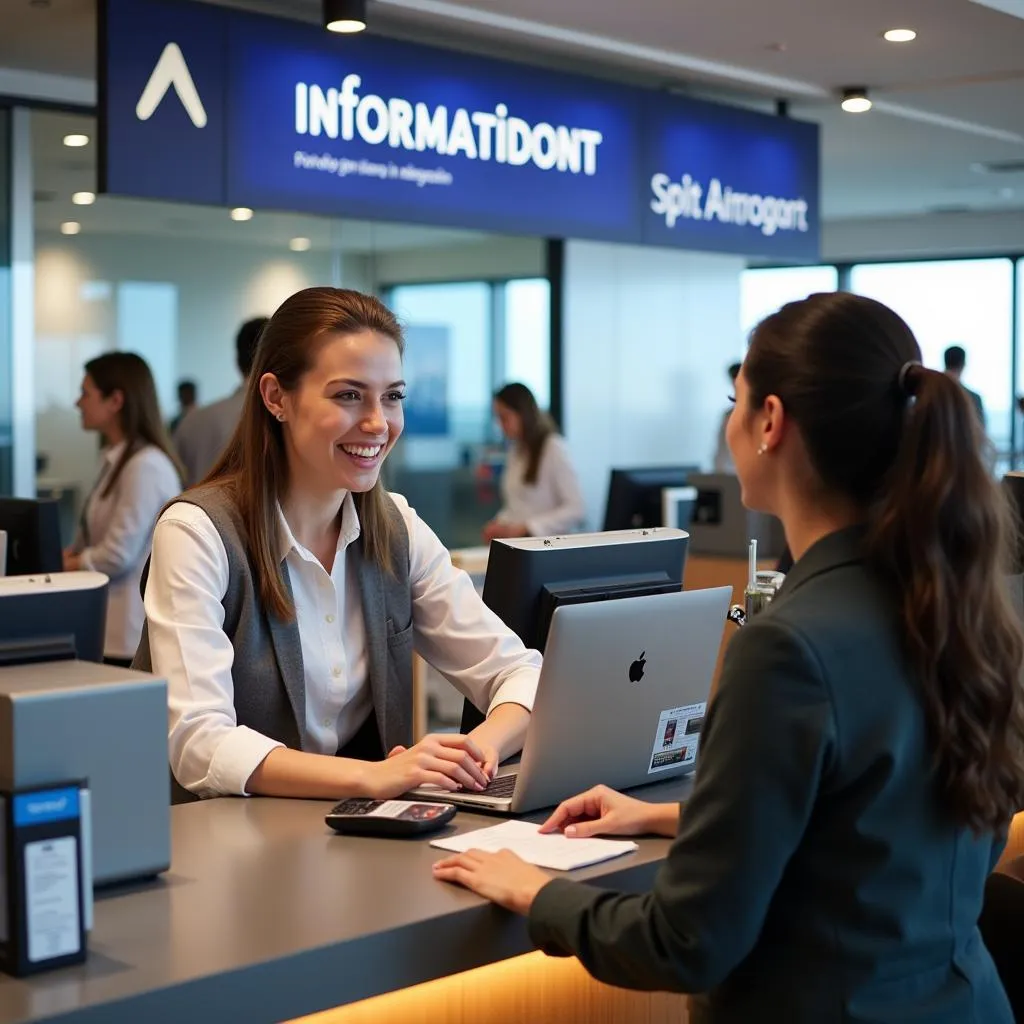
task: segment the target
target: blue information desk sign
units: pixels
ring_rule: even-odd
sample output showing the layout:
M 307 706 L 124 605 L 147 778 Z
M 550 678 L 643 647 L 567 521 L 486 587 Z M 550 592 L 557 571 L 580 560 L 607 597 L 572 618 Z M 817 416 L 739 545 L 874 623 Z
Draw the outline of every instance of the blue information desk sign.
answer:
M 817 125 L 721 105 L 660 96 L 646 106 L 643 178 L 649 188 L 641 232 L 645 243 L 682 246 L 689 249 L 734 252 L 793 260 L 817 259 L 819 243 L 819 146 Z
M 504 61 L 366 35 L 339 37 L 308 24 L 180 0 L 103 0 L 100 27 L 101 189 L 111 193 L 204 203 L 444 225 L 560 237 L 578 237 L 806 259 L 817 258 L 818 128 L 697 101 L 668 102 L 661 94 Z

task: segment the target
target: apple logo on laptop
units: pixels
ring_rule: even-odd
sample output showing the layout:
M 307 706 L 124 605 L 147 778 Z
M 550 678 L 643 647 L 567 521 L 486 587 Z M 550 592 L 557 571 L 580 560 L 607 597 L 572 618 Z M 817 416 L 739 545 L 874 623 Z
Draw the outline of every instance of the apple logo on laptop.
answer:
M 645 660 L 645 650 L 637 660 L 633 661 L 630 666 L 628 672 L 628 677 L 630 682 L 638 682 L 642 680 L 644 672 Z

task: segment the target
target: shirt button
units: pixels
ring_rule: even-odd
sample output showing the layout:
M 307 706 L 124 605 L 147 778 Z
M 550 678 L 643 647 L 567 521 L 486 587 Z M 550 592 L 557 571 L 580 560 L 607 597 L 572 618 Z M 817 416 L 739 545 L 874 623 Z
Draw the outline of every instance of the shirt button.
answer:
M 325 620 L 329 625 L 335 621 L 335 617 L 332 613 L 325 616 Z
M 339 677 L 341 674 L 341 667 L 336 666 L 332 669 L 332 673 L 334 677 Z
M 325 718 L 322 721 L 322 725 L 326 728 L 328 728 L 333 724 L 329 718 Z

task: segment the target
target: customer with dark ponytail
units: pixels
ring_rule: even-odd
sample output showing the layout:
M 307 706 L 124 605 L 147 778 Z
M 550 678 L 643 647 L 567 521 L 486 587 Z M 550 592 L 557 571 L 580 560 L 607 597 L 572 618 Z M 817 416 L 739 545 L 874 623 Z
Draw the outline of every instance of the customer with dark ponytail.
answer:
M 1024 641 L 1003 585 L 1009 532 L 1006 508 L 984 465 L 978 419 L 957 382 L 923 367 L 913 333 L 892 310 L 868 298 L 833 292 L 789 304 L 755 328 L 727 434 L 747 507 L 780 516 L 795 563 L 776 601 L 730 641 L 717 698 L 707 718 L 694 791 L 686 806 L 645 804 L 600 787 L 564 803 L 544 826 L 570 835 L 657 832 L 676 837 L 651 893 L 625 896 L 550 877 L 509 854 L 470 853 L 443 861 L 434 872 L 529 916 L 532 939 L 551 955 L 575 955 L 601 981 L 634 988 L 702 993 L 695 1021 L 731 1024 L 753 1021 L 948 1024 L 1010 1024 L 1012 1011 L 977 927 L 985 882 L 1001 851 L 1009 819 L 1024 802 L 1024 712 L 1019 683 Z

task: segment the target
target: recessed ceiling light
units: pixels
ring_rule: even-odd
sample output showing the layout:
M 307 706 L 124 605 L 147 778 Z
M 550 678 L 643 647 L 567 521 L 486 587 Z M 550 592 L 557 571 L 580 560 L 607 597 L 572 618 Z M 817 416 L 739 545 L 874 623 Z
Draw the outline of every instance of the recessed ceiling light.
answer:
M 75 148 L 83 147 L 88 145 L 90 140 L 88 135 L 77 133 L 64 135 L 63 144 L 68 147 Z
M 295 237 L 290 240 L 289 245 L 290 250 L 296 252 L 303 252 L 308 251 L 311 247 L 311 239 L 304 237 Z
M 894 43 L 904 43 L 912 41 L 916 39 L 917 35 L 916 31 L 906 28 L 894 28 L 884 32 L 883 37 L 886 41 Z
M 249 208 L 239 207 L 240 208 L 235 208 L 230 211 L 230 216 L 232 220 L 240 222 L 252 220 L 253 214 L 253 210 Z
M 872 103 L 867 94 L 867 90 L 863 87 L 849 87 L 843 90 L 843 98 L 841 104 L 842 109 L 846 112 L 853 113 L 861 113 L 869 111 L 872 107 Z
M 74 221 L 69 221 L 61 223 L 60 227 L 61 233 L 65 235 L 77 235 L 81 230 L 81 223 Z
M 326 29 L 332 32 L 346 34 L 357 33 L 366 30 L 366 14 L 367 0 L 323 0 L 323 22 Z
M 85 206 L 94 204 L 96 197 L 95 192 L 87 191 L 81 191 L 73 193 L 72 198 L 72 204 Z

